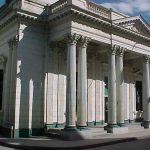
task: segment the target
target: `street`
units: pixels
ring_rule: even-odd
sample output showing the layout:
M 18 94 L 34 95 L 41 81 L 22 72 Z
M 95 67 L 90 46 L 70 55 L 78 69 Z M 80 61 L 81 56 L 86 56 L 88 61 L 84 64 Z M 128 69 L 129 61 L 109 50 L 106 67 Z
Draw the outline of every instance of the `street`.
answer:
M 149 150 L 150 148 L 150 138 L 146 139 L 143 139 L 135 141 L 130 142 L 126 142 L 112 145 L 104 146 L 95 148 L 87 149 L 88 150 Z

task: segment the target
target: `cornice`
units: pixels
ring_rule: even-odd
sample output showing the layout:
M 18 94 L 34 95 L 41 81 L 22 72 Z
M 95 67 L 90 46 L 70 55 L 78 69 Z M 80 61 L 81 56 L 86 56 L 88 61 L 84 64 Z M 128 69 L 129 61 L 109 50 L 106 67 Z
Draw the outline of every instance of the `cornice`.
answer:
M 37 23 L 41 25 L 43 25 L 44 23 L 44 26 L 46 21 L 47 23 L 47 21 L 46 17 L 42 16 L 32 13 L 22 10 L 14 9 L 16 10 L 11 11 L 10 14 L 12 14 L 8 19 L 4 21 L 2 20 L 0 20 L 0 30 L 1 30 L 11 23 L 12 22 L 18 19 L 18 21 L 24 20 L 31 23 Z
M 1 30 L 6 26 L 16 19 L 20 20 L 24 20 L 30 23 L 34 23 L 42 25 L 46 25 L 60 21 L 62 19 L 63 19 L 68 16 L 71 16 L 71 19 L 75 18 L 79 18 L 81 20 L 91 23 L 91 25 L 95 25 L 95 24 L 100 27 L 106 29 L 109 34 L 113 33 L 117 35 L 120 35 L 126 38 L 128 38 L 135 41 L 136 40 L 142 41 L 141 42 L 141 43 L 149 46 L 148 43 L 150 43 L 150 38 L 147 37 L 142 35 L 137 32 L 131 30 L 114 23 L 112 22 L 111 24 L 111 20 L 102 17 L 98 15 L 78 7 L 77 6 L 69 5 L 53 14 L 49 14 L 49 16 L 39 15 L 32 13 L 31 13 L 27 11 L 15 9 L 9 13 L 14 13 L 13 15 L 2 23 L 2 21 L 0 21 L 0 30 Z
M 98 15 L 88 11 L 72 5 L 65 7 L 53 14 L 49 14 L 49 20 L 47 20 L 51 23 L 57 22 L 58 24 L 58 21 L 66 17 L 71 16 L 71 19 L 75 18 L 79 18 L 81 20 L 87 20 L 87 22 L 91 22 L 93 25 L 96 24 L 99 26 L 104 28 L 105 30 L 106 28 L 108 29 L 107 32 L 111 33 L 109 34 L 113 33 L 117 34 L 118 32 L 118 35 L 122 34 L 126 39 L 127 37 L 132 40 L 134 37 L 134 40 L 138 40 L 142 42 L 142 43 L 147 45 L 150 40 L 150 38 L 143 35 L 139 33 L 124 27 L 119 25 L 108 19 L 102 17 Z M 146 42 L 146 43 L 143 42 L 147 41 Z
M 106 25 L 109 25 L 110 27 L 111 23 L 110 19 L 105 18 L 99 15 L 89 11 L 83 9 L 73 5 L 68 5 L 70 6 L 67 6 L 63 8 L 59 11 L 57 11 L 57 12 L 53 14 L 49 14 L 49 16 L 48 21 L 50 22 L 54 22 L 60 19 L 69 15 L 75 15 L 79 17 L 80 18 L 88 19 L 89 20 L 93 20 L 91 21 L 95 22 L 99 23 L 100 22 Z

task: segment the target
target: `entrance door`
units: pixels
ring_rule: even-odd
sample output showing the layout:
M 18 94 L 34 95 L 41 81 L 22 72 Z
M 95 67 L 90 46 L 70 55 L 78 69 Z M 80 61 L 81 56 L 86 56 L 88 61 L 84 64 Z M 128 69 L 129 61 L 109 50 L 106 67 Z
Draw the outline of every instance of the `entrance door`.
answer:
M 105 123 L 108 123 L 108 77 L 106 76 L 104 77 L 105 89 L 105 109 L 104 107 L 105 113 Z
M 138 122 L 142 121 L 142 109 L 143 111 L 142 104 L 142 82 L 140 81 L 136 81 L 136 112 L 137 110 L 136 119 L 137 123 Z
M 142 82 L 140 81 L 136 81 L 136 111 L 140 111 L 138 110 L 142 111 Z
M 105 123 L 108 123 L 108 97 L 105 97 Z

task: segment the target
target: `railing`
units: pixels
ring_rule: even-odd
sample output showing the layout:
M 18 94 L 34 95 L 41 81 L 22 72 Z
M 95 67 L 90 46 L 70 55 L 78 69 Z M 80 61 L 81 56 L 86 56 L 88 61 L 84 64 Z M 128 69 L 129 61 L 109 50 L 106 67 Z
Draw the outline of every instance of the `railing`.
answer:
M 87 10 L 88 10 L 97 14 L 105 18 L 111 19 L 110 18 L 110 10 L 102 6 L 98 5 L 94 3 L 88 2 L 87 0 Z
M 61 0 L 55 3 L 50 6 L 50 13 L 54 13 L 65 7 L 67 4 L 67 0 Z
M 82 8 L 89 11 L 97 14 L 101 16 L 102 17 L 110 19 L 110 10 L 100 5 L 98 5 L 96 4 L 85 0 L 85 5 L 84 7 L 80 7 Z M 50 13 L 54 13 L 58 11 L 68 5 L 69 0 L 59 0 L 59 1 L 55 3 L 50 6 Z M 75 4 L 74 2 L 73 5 L 75 5 L 79 7 L 81 6 Z

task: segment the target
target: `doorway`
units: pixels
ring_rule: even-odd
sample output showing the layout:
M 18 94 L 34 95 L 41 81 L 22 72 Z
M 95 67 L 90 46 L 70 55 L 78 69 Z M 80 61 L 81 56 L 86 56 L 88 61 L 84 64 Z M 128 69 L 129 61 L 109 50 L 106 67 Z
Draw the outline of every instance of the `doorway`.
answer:
M 142 104 L 143 106 L 142 101 L 142 81 L 136 81 L 136 112 L 137 110 L 136 116 L 136 120 L 137 122 L 141 122 L 142 120 L 142 114 L 143 108 Z

